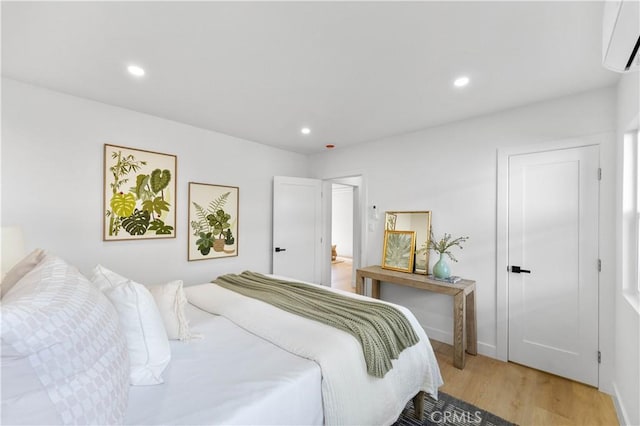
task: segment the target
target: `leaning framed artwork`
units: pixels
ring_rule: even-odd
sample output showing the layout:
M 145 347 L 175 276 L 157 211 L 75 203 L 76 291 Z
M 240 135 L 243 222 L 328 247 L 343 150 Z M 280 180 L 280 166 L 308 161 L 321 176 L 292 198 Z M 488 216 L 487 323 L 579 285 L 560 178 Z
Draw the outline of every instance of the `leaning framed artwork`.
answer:
M 104 149 L 103 227 L 103 241 L 175 238 L 176 210 L 176 185 L 177 159 L 175 155 L 105 144 Z
M 189 182 L 189 223 L 190 231 L 188 241 L 188 260 L 190 261 L 220 258 L 238 255 L 239 187 Z
M 384 237 L 382 268 L 404 272 L 413 272 L 413 268 L 415 244 L 415 231 L 405 231 L 385 230 Z

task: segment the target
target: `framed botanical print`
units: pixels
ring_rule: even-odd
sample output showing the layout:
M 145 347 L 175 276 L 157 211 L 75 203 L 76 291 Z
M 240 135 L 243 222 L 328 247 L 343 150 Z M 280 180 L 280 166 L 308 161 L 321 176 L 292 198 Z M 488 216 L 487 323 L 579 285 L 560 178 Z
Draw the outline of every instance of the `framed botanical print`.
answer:
M 413 272 L 413 268 L 415 244 L 415 231 L 405 231 L 385 230 L 383 253 L 382 268 L 404 272 Z
M 173 155 L 113 145 L 104 144 L 103 230 L 103 241 L 151 239 L 152 238 L 175 238 L 176 210 L 176 185 L 177 157 Z
M 188 261 L 220 258 L 238 255 L 239 187 L 189 182 L 189 222 L 190 232 L 188 240 Z

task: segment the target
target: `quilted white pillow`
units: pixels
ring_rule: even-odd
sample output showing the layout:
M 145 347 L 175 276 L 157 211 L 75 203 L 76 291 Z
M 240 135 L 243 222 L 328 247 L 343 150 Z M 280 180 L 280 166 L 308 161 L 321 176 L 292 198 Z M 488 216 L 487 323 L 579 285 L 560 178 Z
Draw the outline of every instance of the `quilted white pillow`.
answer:
M 129 382 L 129 361 L 125 338 L 120 328 L 117 313 L 104 295 L 73 267 L 55 256 L 47 254 L 43 260 L 21 278 L 2 299 L 1 318 L 2 355 L 1 359 L 2 379 L 2 424 L 119 424 L 123 422 L 128 400 Z
M 162 318 L 152 295 L 144 286 L 127 279 L 99 265 L 93 271 L 92 281 L 106 295 L 115 307 L 120 319 L 120 324 L 125 334 L 131 363 L 130 380 L 131 385 L 153 385 L 163 383 L 162 373 L 171 360 L 170 347 Z
M 184 310 L 187 300 L 183 287 L 183 281 L 177 280 L 165 284 L 146 286 L 151 293 L 159 309 L 169 339 L 188 340 L 195 337 L 191 332 L 189 326 Z

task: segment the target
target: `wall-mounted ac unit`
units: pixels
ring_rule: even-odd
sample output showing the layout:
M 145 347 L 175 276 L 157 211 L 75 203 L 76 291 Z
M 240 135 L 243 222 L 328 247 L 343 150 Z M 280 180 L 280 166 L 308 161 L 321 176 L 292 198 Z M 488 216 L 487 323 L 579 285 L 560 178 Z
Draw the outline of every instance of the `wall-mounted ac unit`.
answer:
M 607 68 L 619 72 L 624 72 L 636 70 L 640 69 L 640 55 L 638 51 L 640 43 L 640 0 L 609 0 L 605 2 L 603 18 L 603 65 Z

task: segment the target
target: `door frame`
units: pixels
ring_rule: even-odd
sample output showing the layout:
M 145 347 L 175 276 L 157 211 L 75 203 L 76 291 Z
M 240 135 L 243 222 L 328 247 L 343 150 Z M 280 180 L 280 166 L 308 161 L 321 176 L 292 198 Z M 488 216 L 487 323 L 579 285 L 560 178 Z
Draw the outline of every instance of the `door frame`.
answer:
M 602 135 L 588 136 L 590 137 L 566 139 L 516 147 L 502 148 L 497 149 L 497 196 L 496 251 L 496 358 L 502 361 L 508 361 L 508 337 L 509 327 L 508 320 L 509 316 L 508 305 L 509 296 L 508 281 L 508 239 L 509 175 L 509 158 L 514 155 L 532 154 L 539 152 L 576 148 L 596 145 L 601 147 Z M 599 207 L 598 220 L 599 224 L 601 219 Z M 602 149 L 600 155 L 600 162 L 602 165 Z M 599 311 L 599 330 L 601 316 Z M 598 246 L 600 246 L 600 239 L 598 235 Z M 601 296 L 598 289 L 598 300 Z M 603 304 L 599 303 L 599 310 Z
M 333 183 L 347 184 L 354 187 L 353 212 L 353 261 L 352 265 L 353 271 L 353 279 L 355 279 L 355 271 L 366 264 L 366 249 L 367 232 L 366 234 L 367 219 L 365 206 L 367 205 L 366 196 L 366 181 L 365 174 L 360 171 L 356 171 L 325 177 L 321 177 L 323 184 L 323 193 L 330 196 L 322 196 L 322 211 L 323 215 L 322 226 L 322 231 L 323 241 L 329 241 L 323 248 L 323 254 L 320 266 L 321 268 L 321 283 L 326 286 L 331 286 L 331 231 L 332 227 L 331 220 L 331 207 L 332 203 L 331 188 Z M 360 178 L 360 182 L 357 186 L 350 183 L 345 183 L 344 179 Z

